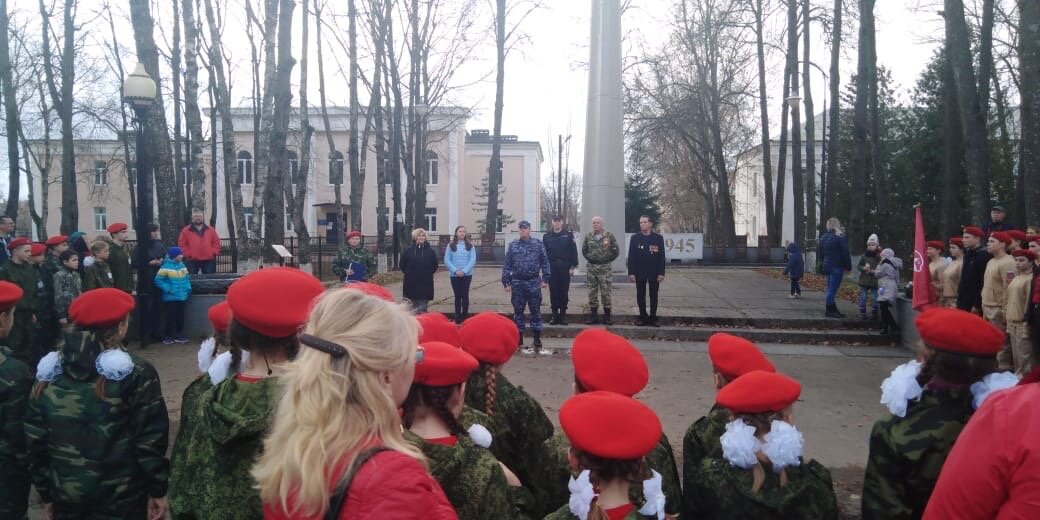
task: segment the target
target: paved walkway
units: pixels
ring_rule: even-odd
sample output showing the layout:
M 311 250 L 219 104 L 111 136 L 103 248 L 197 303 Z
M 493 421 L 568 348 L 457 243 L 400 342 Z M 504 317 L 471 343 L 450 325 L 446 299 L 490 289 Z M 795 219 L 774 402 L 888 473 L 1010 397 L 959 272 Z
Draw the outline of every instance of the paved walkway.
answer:
M 669 268 L 660 292 L 658 313 L 662 316 L 689 317 L 787 319 L 822 318 L 825 307 L 824 293 L 804 290 L 801 299 L 788 299 L 790 283 L 765 276 L 752 269 L 727 267 L 681 267 Z M 470 313 L 490 310 L 506 313 L 513 312 L 509 294 L 504 291 L 500 282 L 500 268 L 477 267 L 475 271 L 470 294 Z M 614 315 L 638 315 L 634 282 L 615 283 L 612 294 Z M 431 303 L 431 310 L 447 313 L 454 313 L 454 300 L 447 272 L 438 272 L 435 276 L 435 298 Z M 587 313 L 587 291 L 583 283 L 571 283 L 569 314 Z M 858 312 L 853 304 L 839 301 L 839 307 L 846 315 L 853 316 Z M 543 313 L 550 312 L 548 289 L 543 289 Z M 388 287 L 396 296 L 401 297 L 401 282 Z

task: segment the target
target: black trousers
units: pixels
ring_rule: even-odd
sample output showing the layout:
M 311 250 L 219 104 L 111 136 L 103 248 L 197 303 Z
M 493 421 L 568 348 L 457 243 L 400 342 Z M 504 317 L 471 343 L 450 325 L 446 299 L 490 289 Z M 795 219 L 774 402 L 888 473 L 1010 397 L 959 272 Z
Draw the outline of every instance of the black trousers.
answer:
M 145 293 L 138 293 L 138 309 L 141 329 L 140 333 L 144 335 L 144 339 L 150 340 L 154 341 L 160 339 L 159 321 L 163 310 L 163 303 L 159 294 Z
M 892 313 L 892 308 L 893 306 L 891 301 L 882 301 L 880 304 L 880 310 L 884 328 L 893 331 L 898 330 L 898 325 Z
M 551 265 L 551 272 L 549 286 L 551 308 L 555 311 L 567 308 L 569 303 L 570 271 L 569 263 L 565 262 L 557 262 L 553 261 Z
M 186 302 L 182 301 L 168 301 L 163 303 L 165 326 L 165 336 L 170 337 L 181 335 L 184 327 L 184 314 Z
M 472 280 L 472 276 L 462 276 L 464 277 L 451 276 L 450 281 L 454 296 L 455 312 L 455 319 L 458 321 L 469 312 L 469 293 Z
M 648 317 L 652 319 L 656 318 L 658 305 L 659 283 L 656 278 L 651 279 L 645 279 L 641 280 L 637 279 L 636 283 L 637 295 L 637 302 L 639 309 L 640 317 L 644 319 Z M 647 286 L 649 286 L 650 311 L 648 316 L 646 306 L 646 294 Z

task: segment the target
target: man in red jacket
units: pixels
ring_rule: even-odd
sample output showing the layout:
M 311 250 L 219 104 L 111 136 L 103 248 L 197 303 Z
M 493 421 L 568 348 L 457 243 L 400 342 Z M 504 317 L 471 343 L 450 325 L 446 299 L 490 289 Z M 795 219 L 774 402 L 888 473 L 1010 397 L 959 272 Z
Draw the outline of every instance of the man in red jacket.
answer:
M 211 274 L 215 272 L 216 264 L 216 257 L 220 251 L 220 240 L 216 230 L 204 223 L 204 216 L 201 210 L 195 209 L 192 213 L 192 222 L 181 230 L 178 241 L 178 245 L 184 254 L 186 265 L 190 274 Z

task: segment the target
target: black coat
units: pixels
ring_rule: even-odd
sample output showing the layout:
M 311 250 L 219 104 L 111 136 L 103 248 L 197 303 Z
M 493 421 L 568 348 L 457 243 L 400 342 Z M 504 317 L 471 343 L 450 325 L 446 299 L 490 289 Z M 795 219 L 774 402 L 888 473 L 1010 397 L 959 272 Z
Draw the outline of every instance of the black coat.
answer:
M 553 272 L 556 272 L 557 264 L 567 270 L 578 266 L 578 255 L 573 233 L 567 230 L 562 230 L 558 233 L 551 230 L 543 235 L 542 242 L 546 250 L 550 263 L 553 268 Z
M 403 289 L 403 297 L 412 300 L 429 300 L 434 298 L 434 284 L 433 277 L 438 268 L 438 255 L 428 243 L 420 247 L 414 244 L 403 252 L 399 261 L 399 267 L 404 274 Z
M 163 260 L 166 255 L 166 249 L 160 240 L 147 239 L 143 244 L 139 244 L 134 249 L 133 254 L 132 265 L 138 271 L 137 280 L 137 290 L 138 294 L 158 295 L 162 293 L 155 286 L 154 279 L 159 270 L 161 265 L 150 265 L 149 262 L 156 259 Z
M 638 281 L 651 279 L 656 281 L 657 276 L 664 276 L 666 262 L 663 235 L 652 232 L 648 235 L 637 233 L 633 235 L 630 240 L 627 261 L 628 274 L 635 276 Z
M 970 250 L 965 250 L 963 261 L 961 278 L 958 287 L 957 308 L 962 310 L 969 311 L 973 308 L 981 308 L 981 292 L 983 287 L 986 265 L 992 256 L 981 246 Z

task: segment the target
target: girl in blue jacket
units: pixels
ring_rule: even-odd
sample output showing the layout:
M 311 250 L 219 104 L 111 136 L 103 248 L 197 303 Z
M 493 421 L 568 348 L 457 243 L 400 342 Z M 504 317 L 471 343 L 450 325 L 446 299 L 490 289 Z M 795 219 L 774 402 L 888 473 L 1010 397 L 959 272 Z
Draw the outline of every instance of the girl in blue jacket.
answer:
M 796 243 L 792 242 L 787 245 L 787 251 L 788 259 L 784 269 L 783 274 L 789 276 L 791 284 L 789 298 L 797 298 L 801 296 L 800 286 L 799 283 L 804 274 L 804 258 Z
M 455 231 L 451 242 L 445 251 L 444 263 L 448 271 L 454 295 L 455 309 L 454 317 L 456 324 L 461 324 L 469 309 L 469 292 L 472 279 L 472 273 L 475 266 L 477 253 L 468 236 L 466 228 L 462 226 L 458 226 Z
M 187 339 L 183 334 L 185 304 L 192 290 L 187 268 L 183 262 L 182 250 L 178 247 L 171 247 L 159 270 L 154 279 L 155 285 L 162 293 L 165 335 L 163 343 L 168 345 L 175 343 L 187 343 Z

